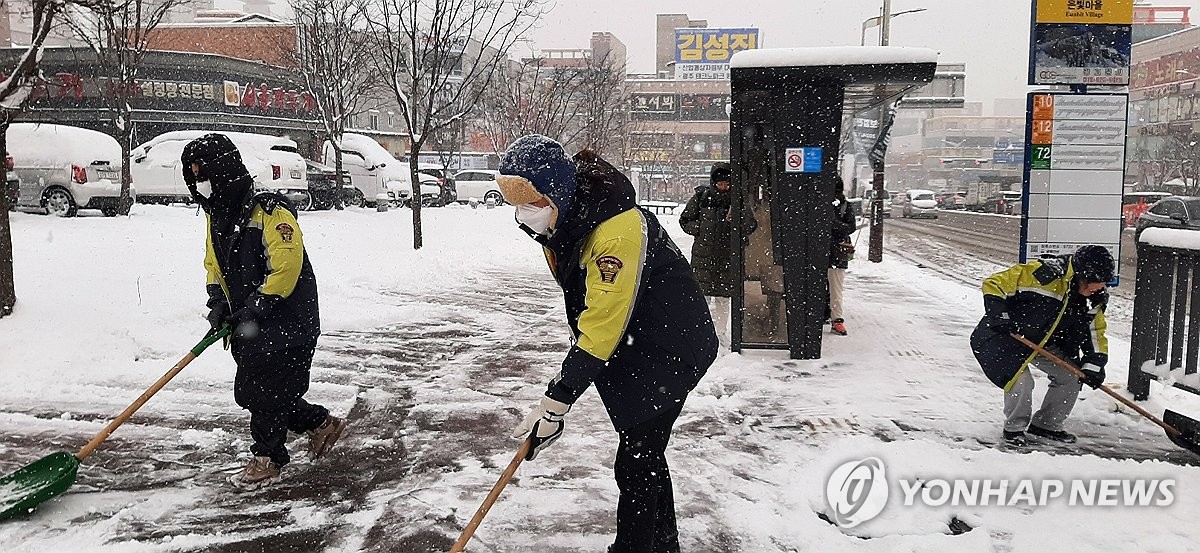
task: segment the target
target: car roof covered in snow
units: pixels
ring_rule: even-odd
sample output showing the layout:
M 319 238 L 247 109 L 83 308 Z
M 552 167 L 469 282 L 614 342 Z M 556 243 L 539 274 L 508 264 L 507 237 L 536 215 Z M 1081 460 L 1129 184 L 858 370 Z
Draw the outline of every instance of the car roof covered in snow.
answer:
M 823 66 L 909 64 L 914 63 L 937 63 L 937 54 L 933 49 L 912 47 L 876 46 L 842 46 L 840 47 L 815 47 L 756 49 L 740 51 L 731 57 L 729 65 L 733 68 L 774 67 L 802 67 Z
M 182 141 L 190 141 L 210 133 L 217 133 L 226 135 L 237 145 L 243 145 L 269 148 L 278 145 L 296 149 L 297 145 L 295 141 L 288 138 L 263 134 L 209 130 L 183 130 L 164 133 L 140 145 L 136 149 L 148 149 L 162 142 L 177 140 Z
M 102 132 L 73 126 L 44 123 L 12 123 L 7 132 L 7 151 L 13 158 L 15 166 L 58 165 L 89 165 L 97 161 L 119 166 L 121 162 L 121 148 L 116 139 Z

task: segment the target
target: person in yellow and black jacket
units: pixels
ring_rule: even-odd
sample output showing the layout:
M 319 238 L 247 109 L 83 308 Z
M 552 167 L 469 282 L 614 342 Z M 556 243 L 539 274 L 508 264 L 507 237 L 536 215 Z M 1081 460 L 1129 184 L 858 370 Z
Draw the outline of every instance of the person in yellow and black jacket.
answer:
M 560 144 L 544 136 L 532 135 L 515 141 L 502 159 L 498 183 L 506 201 L 516 206 L 519 225 L 542 245 L 552 273 L 564 293 L 567 319 L 574 339 L 558 373 L 549 383 L 542 399 L 514 431 L 514 438 L 529 435 L 533 445 L 527 459 L 531 460 L 563 433 L 563 420 L 573 403 L 594 383 L 620 439 L 613 470 L 620 493 L 617 509 L 617 533 L 609 552 L 679 552 L 671 481 L 664 450 L 686 397 L 716 358 L 719 342 L 704 298 L 685 257 L 651 213 L 636 206 L 633 186 L 618 170 L 587 149 L 569 160 Z
M 1025 445 L 1027 432 L 1039 437 L 1068 443 L 1076 441 L 1076 437 L 1062 428 L 1074 405 L 1083 383 L 1095 388 L 1104 382 L 1108 351 L 1104 312 L 1108 297 L 1106 286 L 1114 277 L 1115 262 L 1110 252 L 1102 246 L 1086 245 L 1071 255 L 1044 258 L 1017 265 L 988 277 L 983 284 L 985 314 L 971 336 L 972 349 L 986 376 L 1004 391 L 1004 439 L 1011 445 Z M 1087 378 L 1078 379 L 1013 338 L 1013 333 L 1022 335 L 1082 369 Z M 1050 382 L 1040 409 L 1032 415 L 1033 377 L 1028 373 L 1031 365 L 1048 374 Z
M 327 408 L 303 400 L 309 385 L 309 372 L 320 329 L 316 281 L 292 206 L 282 195 L 268 191 L 257 191 L 236 147 L 225 134 L 210 133 L 188 143 L 182 153 L 183 176 L 193 196 L 205 212 L 207 221 L 205 267 L 207 272 L 208 320 L 214 329 L 229 323 L 235 328 L 228 342 L 237 365 L 234 387 L 235 402 L 251 412 L 252 461 L 229 481 L 242 489 L 256 489 L 278 481 L 281 467 L 290 461 L 285 442 L 288 431 L 310 434 L 309 455 L 315 459 L 329 450 L 343 432 L 346 422 L 329 414 Z

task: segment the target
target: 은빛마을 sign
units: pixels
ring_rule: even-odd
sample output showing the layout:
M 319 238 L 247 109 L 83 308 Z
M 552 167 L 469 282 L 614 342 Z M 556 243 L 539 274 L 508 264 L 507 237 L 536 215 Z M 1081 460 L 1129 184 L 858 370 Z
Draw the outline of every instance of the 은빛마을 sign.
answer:
M 1128 85 L 1130 78 L 1130 62 L 1132 42 L 1133 0 L 1035 0 L 1030 43 L 1028 85 L 1073 84 Z
M 1030 93 L 1029 98 L 1029 114 L 1027 122 L 1026 165 L 1022 230 L 1021 261 L 1041 256 L 1070 253 L 1083 244 L 1098 244 L 1109 248 L 1118 260 L 1122 228 L 1122 196 L 1124 183 L 1127 94 Z

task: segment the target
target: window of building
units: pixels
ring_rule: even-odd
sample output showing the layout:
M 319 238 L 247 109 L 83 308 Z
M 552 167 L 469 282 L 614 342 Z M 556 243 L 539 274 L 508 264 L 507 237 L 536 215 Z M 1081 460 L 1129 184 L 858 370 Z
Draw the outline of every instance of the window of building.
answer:
M 368 114 L 368 125 L 371 130 L 379 130 L 379 112 L 372 112 Z

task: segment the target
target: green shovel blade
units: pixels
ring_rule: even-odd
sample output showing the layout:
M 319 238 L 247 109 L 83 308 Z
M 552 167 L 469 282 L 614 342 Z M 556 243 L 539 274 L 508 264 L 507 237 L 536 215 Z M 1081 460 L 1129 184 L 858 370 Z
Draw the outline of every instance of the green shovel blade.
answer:
M 7 476 L 0 477 L 0 521 L 31 512 L 40 504 L 66 491 L 74 483 L 80 462 L 72 453 L 58 452 L 45 457 L 26 466 Z

